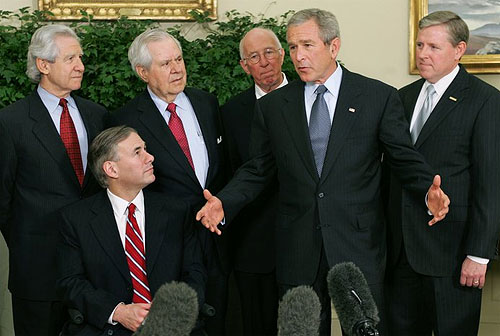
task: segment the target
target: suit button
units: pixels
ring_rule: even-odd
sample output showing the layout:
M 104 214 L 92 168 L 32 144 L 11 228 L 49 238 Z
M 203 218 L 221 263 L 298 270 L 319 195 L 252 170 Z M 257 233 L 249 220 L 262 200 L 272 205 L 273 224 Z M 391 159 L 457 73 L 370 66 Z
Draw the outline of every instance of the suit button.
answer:
M 114 331 L 110 329 L 108 329 L 107 334 L 108 335 L 110 336 L 114 334 Z
M 321 226 L 319 225 L 315 227 L 317 228 L 315 229 L 320 230 L 321 228 Z
M 324 193 L 322 192 L 318 194 L 318 196 L 319 198 L 323 198 L 324 197 Z

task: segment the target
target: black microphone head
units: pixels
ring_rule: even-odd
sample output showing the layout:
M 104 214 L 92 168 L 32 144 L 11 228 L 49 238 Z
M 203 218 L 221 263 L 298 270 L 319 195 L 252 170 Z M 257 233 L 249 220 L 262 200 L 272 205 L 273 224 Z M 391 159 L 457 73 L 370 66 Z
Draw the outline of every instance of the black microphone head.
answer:
M 280 302 L 278 310 L 278 336 L 314 336 L 319 334 L 321 306 L 318 296 L 311 287 L 305 286 L 298 286 L 287 291 Z
M 365 278 L 360 269 L 353 262 L 344 262 L 336 265 L 331 268 L 327 276 L 328 290 L 343 329 L 348 335 L 356 335 L 356 329 L 360 322 L 368 321 L 370 323 L 375 324 L 379 323 L 378 310 Z
M 155 294 L 150 310 L 142 326 L 136 331 L 135 336 L 162 336 L 166 335 L 181 336 L 188 336 L 194 327 L 198 316 L 198 304 L 197 295 L 195 291 L 184 282 L 173 282 L 162 285 Z

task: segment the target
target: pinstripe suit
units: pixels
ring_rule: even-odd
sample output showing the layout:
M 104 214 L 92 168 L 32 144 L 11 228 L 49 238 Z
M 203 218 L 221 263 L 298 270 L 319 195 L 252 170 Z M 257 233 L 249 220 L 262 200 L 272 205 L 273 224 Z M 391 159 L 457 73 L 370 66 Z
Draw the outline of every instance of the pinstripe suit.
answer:
M 256 197 L 277 173 L 279 185 L 279 200 L 276 223 L 276 270 L 278 283 L 295 286 L 305 284 L 310 285 L 315 282 L 323 255 L 330 267 L 340 262 L 351 261 L 357 264 L 364 273 L 369 284 L 375 287 L 383 282 L 386 252 L 385 223 L 380 193 L 381 189 L 381 153 L 386 152 L 398 174 L 408 187 L 417 193 L 423 203 L 425 193 L 432 182 L 433 174 L 418 153 L 413 149 L 397 91 L 382 83 L 351 72 L 344 69 L 322 175 L 318 177 L 310 141 L 304 102 L 304 83 L 300 81 L 293 82 L 268 94 L 257 101 L 250 145 L 253 158 L 241 168 L 231 182 L 217 195 L 223 203 L 226 220 L 230 221 L 244 203 Z M 327 293 L 321 293 L 322 298 L 329 309 L 329 299 Z M 378 290 L 376 300 L 381 299 L 382 292 Z
M 82 188 L 81 188 L 63 143 L 48 112 L 36 91 L 30 95 L 1 110 L 0 115 L 0 146 L 2 150 L 2 158 L 0 162 L 0 228 L 9 248 L 9 288 L 14 297 L 34 301 L 57 301 L 55 289 L 55 259 L 57 236 L 57 225 L 56 212 L 62 207 L 94 193 L 100 189 L 87 168 Z M 89 143 L 105 126 L 107 112 L 102 106 L 77 96 L 73 96 L 87 131 L 87 139 Z M 36 319 L 32 322 L 35 326 L 41 322 Z M 13 316 L 17 315 L 15 306 Z M 31 321 L 22 321 L 28 325 Z
M 416 148 L 443 179 L 442 189 L 449 195 L 451 202 L 450 211 L 444 220 L 432 227 L 426 225 L 429 218 L 423 205 L 392 179 L 389 204 L 390 214 L 390 254 L 391 264 L 397 263 L 392 284 L 394 305 L 401 304 L 419 310 L 416 305 L 399 301 L 406 295 L 411 295 L 409 287 L 403 288 L 402 278 L 408 276 L 407 271 L 401 272 L 402 263 L 421 276 L 418 281 L 423 281 L 436 288 L 436 296 L 426 297 L 422 291 L 413 294 L 420 299 L 426 299 L 425 307 L 415 314 L 426 316 L 432 311 L 438 316 L 438 329 L 441 335 L 473 335 L 477 333 L 479 317 L 481 291 L 473 288 L 461 288 L 458 280 L 462 263 L 467 254 L 490 259 L 494 256 L 496 243 L 500 228 L 500 169 L 500 152 L 497 147 L 500 140 L 500 93 L 495 88 L 468 74 L 462 66 L 457 75 L 439 101 L 424 126 L 415 144 Z M 404 105 L 407 119 L 411 120 L 415 104 L 425 79 L 421 79 L 399 90 Z

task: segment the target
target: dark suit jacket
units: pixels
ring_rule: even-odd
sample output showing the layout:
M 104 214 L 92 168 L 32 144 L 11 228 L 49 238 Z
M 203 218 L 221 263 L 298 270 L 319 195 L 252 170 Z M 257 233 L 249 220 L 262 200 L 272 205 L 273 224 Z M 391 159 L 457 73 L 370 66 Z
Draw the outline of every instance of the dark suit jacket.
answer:
M 121 242 L 112 207 L 105 190 L 93 196 L 61 210 L 62 221 L 60 226 L 61 240 L 58 251 L 58 285 L 65 302 L 69 307 L 78 309 L 84 317 L 84 325 L 68 327 L 69 334 L 101 335 L 107 330 L 125 329 L 119 325 L 112 326 L 106 323 L 116 305 L 121 302 L 131 303 L 133 292 L 131 279 L 123 246 Z M 197 291 L 200 302 L 204 300 L 203 292 L 206 274 L 202 264 L 202 259 L 199 242 L 194 232 L 192 216 L 186 203 L 167 198 L 159 194 L 144 192 L 145 209 L 146 271 L 152 296 L 162 284 L 176 280 L 184 281 Z
M 230 250 L 234 259 L 234 268 L 239 271 L 250 273 L 269 273 L 275 269 L 274 226 L 278 201 L 277 192 L 278 188 L 276 179 L 255 201 L 245 207 L 235 219 L 228 226 L 224 234 L 229 235 Z M 221 114 L 224 130 L 228 161 L 232 176 L 243 163 L 249 160 L 249 147 L 251 128 L 256 100 L 255 93 L 255 85 L 232 98 L 221 108 Z
M 90 168 L 86 170 L 83 188 L 81 188 L 64 146 L 49 114 L 36 91 L 0 111 L 0 146 L 2 150 L 2 159 L 0 163 L 0 228 L 9 248 L 9 290 L 18 297 L 33 300 L 56 300 L 55 284 L 57 228 L 56 211 L 62 207 L 96 192 L 100 188 L 90 173 Z M 106 110 L 102 106 L 73 95 L 85 125 L 89 144 L 98 133 L 104 129 L 107 116 Z
M 384 151 L 395 170 L 408 187 L 416 191 L 424 202 L 425 193 L 432 181 L 432 173 L 421 157 L 413 148 L 399 98 L 395 89 L 380 82 L 344 70 L 322 175 L 318 177 L 313 157 L 304 104 L 304 83 L 300 81 L 293 82 L 259 99 L 256 105 L 256 117 L 252 130 L 251 148 L 252 160 L 245 164 L 226 188 L 218 194 L 223 203 L 227 220 L 231 220 L 242 205 L 253 199 L 272 178 L 277 173 L 279 185 L 279 202 L 276 226 L 277 282 L 294 285 L 312 284 L 315 279 L 323 246 L 330 266 L 345 261 L 352 261 L 360 267 L 370 284 L 382 283 L 385 267 L 386 245 L 385 222 L 380 195 L 381 173 L 381 155 Z
M 115 123 L 120 124 L 125 124 L 136 129 L 141 137 L 146 143 L 148 151 L 156 157 L 154 162 L 156 181 L 147 188 L 175 198 L 179 198 L 187 201 L 196 213 L 205 203 L 202 188 L 180 147 L 147 91 L 146 90 L 114 113 Z M 223 154 L 218 102 L 215 96 L 194 88 L 186 88 L 185 92 L 193 107 L 204 138 L 208 153 L 209 161 L 209 167 L 205 187 L 212 192 L 217 192 L 225 182 L 223 159 Z M 218 253 L 223 267 L 227 265 L 224 237 L 216 237 Z M 203 234 L 208 237 L 217 235 L 209 235 Z
M 424 156 L 426 160 L 442 177 L 442 187 L 451 199 L 450 211 L 444 220 L 431 227 L 426 224 L 430 218 L 426 213 L 424 206 L 395 181 L 391 181 L 390 216 L 391 257 L 394 261 L 399 255 L 403 239 L 408 260 L 413 269 L 422 274 L 433 276 L 448 276 L 459 270 L 466 255 L 493 258 L 500 227 L 500 152 L 497 147 L 500 139 L 500 93 L 494 88 L 475 77 L 469 75 L 462 66 L 458 74 L 439 101 L 423 128 L 415 145 L 416 149 Z M 421 79 L 399 90 L 407 120 L 411 121 L 415 104 L 424 81 Z

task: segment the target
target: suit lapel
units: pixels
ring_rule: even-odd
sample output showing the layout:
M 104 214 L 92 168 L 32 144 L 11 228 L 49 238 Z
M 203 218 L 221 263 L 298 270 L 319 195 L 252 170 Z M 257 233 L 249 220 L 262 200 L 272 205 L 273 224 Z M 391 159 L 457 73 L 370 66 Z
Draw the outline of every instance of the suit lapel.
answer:
M 460 71 L 442 96 L 430 115 L 423 127 L 415 144 L 416 149 L 420 147 L 432 133 L 436 128 L 454 109 L 464 98 L 466 96 L 468 88 L 468 73 L 460 66 Z
M 319 179 L 318 177 L 309 135 L 309 131 L 306 117 L 304 97 L 304 83 L 300 81 L 296 81 L 288 85 L 289 90 L 285 90 L 284 101 L 281 110 L 283 118 L 289 130 L 292 139 L 302 160 L 312 178 L 316 181 Z
M 351 73 L 347 69 L 342 68 L 343 71 L 342 80 L 337 101 L 328 144 L 321 180 L 325 180 L 325 179 L 331 171 L 337 157 L 360 113 L 366 113 L 366 111 L 361 111 L 359 104 L 361 92 L 359 84 L 354 81 Z
M 105 190 L 99 193 L 92 205 L 91 209 L 95 215 L 95 217 L 91 219 L 90 224 L 96 238 L 99 242 L 105 252 L 109 257 L 127 282 L 131 282 L 130 274 L 123 246 L 120 237 L 115 218 L 113 212 L 111 204 Z
M 34 125 L 32 130 L 34 134 L 50 155 L 61 167 L 68 180 L 80 189 L 81 188 L 77 177 L 72 166 L 68 155 L 58 132 L 46 108 L 38 94 L 35 92 L 29 97 L 29 115 L 34 121 Z
M 205 185 L 209 186 L 215 174 L 215 167 L 217 167 L 217 160 L 219 160 L 217 153 L 217 138 L 220 136 L 214 128 L 213 114 L 207 112 L 207 101 L 197 96 L 196 91 L 189 88 L 185 88 L 184 92 L 188 98 L 192 106 L 203 135 L 205 145 L 208 153 L 209 165 Z
M 162 223 L 168 223 L 168 214 L 165 210 L 164 203 L 158 199 L 146 192 L 144 192 L 145 215 L 146 247 L 146 269 L 148 275 L 152 274 L 153 269 L 155 264 L 164 239 L 167 226 Z
M 139 120 L 144 126 L 170 154 L 177 163 L 184 168 L 184 170 L 195 183 L 199 185 L 199 182 L 185 155 L 170 130 L 167 124 L 149 95 L 148 91 L 146 89 L 140 97 L 137 107 L 140 113 Z
M 82 118 L 87 134 L 87 143 L 89 148 L 92 141 L 97 135 L 99 130 L 97 126 L 94 121 L 95 119 L 92 114 L 93 113 L 92 109 L 83 99 L 76 95 L 72 95 L 76 103 L 79 112 Z M 91 173 L 90 169 L 87 164 L 82 189 L 84 189 L 88 183 Z

